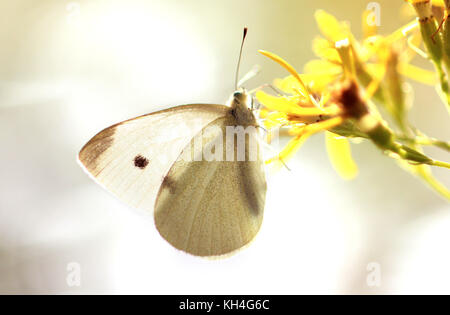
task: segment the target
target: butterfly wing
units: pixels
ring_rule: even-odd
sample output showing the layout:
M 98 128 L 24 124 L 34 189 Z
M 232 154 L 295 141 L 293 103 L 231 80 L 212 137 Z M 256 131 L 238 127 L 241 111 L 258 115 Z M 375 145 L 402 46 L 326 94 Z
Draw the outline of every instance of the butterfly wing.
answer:
M 78 158 L 84 168 L 96 181 L 114 194 L 120 199 L 131 206 L 148 210 L 152 209 L 160 186 L 166 174 L 183 149 L 204 126 L 226 114 L 229 108 L 223 105 L 201 104 L 179 106 L 142 116 L 122 122 L 105 129 L 92 138 L 81 150 Z
M 245 142 L 245 161 L 227 161 L 225 157 L 226 141 L 220 142 L 219 137 L 224 137 L 226 126 L 235 125 L 235 120 L 229 114 L 227 117 L 219 118 L 203 129 L 191 142 L 173 165 L 161 185 L 155 205 L 154 217 L 156 226 L 161 235 L 176 248 L 198 256 L 213 256 L 226 254 L 238 249 L 251 241 L 257 233 L 261 225 L 265 200 L 266 186 L 262 160 L 260 156 L 259 147 L 256 137 L 256 128 L 249 135 L 249 140 Z M 222 161 L 195 160 L 193 156 L 198 154 L 192 148 L 199 142 L 203 143 L 203 150 L 213 143 L 217 144 L 215 152 L 222 146 Z M 257 149 L 257 158 L 253 160 L 248 160 L 251 143 L 256 143 Z M 233 145 L 236 152 L 237 140 Z M 191 154 L 191 160 L 185 157 Z M 190 152 L 186 156 L 186 149 Z

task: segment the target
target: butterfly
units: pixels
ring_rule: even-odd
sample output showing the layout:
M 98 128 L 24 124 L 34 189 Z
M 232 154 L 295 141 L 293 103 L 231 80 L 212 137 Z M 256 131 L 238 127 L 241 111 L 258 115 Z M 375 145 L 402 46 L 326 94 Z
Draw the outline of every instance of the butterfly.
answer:
M 153 212 L 155 225 L 161 236 L 176 248 L 196 256 L 218 256 L 232 253 L 250 242 L 258 232 L 262 223 L 266 191 L 266 183 L 257 130 L 258 124 L 252 109 L 252 97 L 242 88 L 236 88 L 227 105 L 207 104 L 180 105 L 124 121 L 102 130 L 84 145 L 79 154 L 78 159 L 83 168 L 100 184 L 128 205 Z M 247 31 L 245 28 L 240 55 Z

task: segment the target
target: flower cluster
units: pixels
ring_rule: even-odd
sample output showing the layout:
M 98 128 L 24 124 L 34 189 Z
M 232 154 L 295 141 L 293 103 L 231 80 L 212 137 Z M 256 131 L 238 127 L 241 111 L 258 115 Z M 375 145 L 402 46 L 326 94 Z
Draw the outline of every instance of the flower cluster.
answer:
M 363 39 L 358 41 L 352 33 L 348 23 L 339 21 L 333 15 L 321 10 L 317 11 L 315 17 L 322 35 L 315 38 L 312 46 L 317 58 L 307 63 L 301 75 L 289 63 L 274 53 L 263 51 L 259 52 L 278 63 L 289 72 L 289 76 L 275 80 L 272 89 L 277 93 L 267 93 L 261 89 L 256 94 L 256 98 L 262 105 L 260 117 L 269 131 L 278 128 L 293 138 L 278 155 L 267 161 L 267 163 L 284 162 L 293 155 L 310 135 L 324 131 L 327 149 L 332 165 L 343 178 L 350 179 L 357 175 L 357 167 L 351 156 L 349 138 L 360 138 L 369 140 L 390 157 L 396 158 L 403 167 L 418 176 L 444 197 L 450 200 L 450 191 L 433 177 L 430 166 L 450 168 L 450 163 L 434 160 L 423 153 L 422 146 L 431 145 L 450 151 L 450 144 L 427 136 L 411 126 L 408 120 L 408 110 L 411 106 L 410 87 L 405 81 L 406 77 L 428 85 L 440 84 L 443 99 L 448 107 L 449 102 L 447 76 L 445 69 L 450 63 L 445 49 L 447 32 L 450 47 L 450 20 L 447 11 L 443 12 L 440 26 L 432 13 L 435 8 L 444 10 L 442 6 L 432 7 L 430 0 L 410 1 L 418 14 L 418 18 L 387 36 L 378 35 L 376 24 L 370 22 L 369 15 L 374 13 L 366 10 L 363 14 Z M 418 55 L 432 60 L 436 68 L 436 73 L 410 64 L 412 59 Z M 390 127 L 381 113 L 388 116 L 394 124 Z M 422 44 L 427 52 L 419 48 Z M 444 5 L 450 5 L 449 0 Z

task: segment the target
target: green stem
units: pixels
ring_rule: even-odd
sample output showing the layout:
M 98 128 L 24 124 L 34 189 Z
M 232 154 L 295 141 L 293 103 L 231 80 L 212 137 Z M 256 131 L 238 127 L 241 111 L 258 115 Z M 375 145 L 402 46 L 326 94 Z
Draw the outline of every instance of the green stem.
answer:
M 450 163 L 442 161 L 432 160 L 434 161 L 429 162 L 428 164 L 430 165 L 446 168 L 450 169 Z
M 397 139 L 402 142 L 407 142 L 405 143 L 424 146 L 434 146 L 442 149 L 448 151 L 450 151 L 450 142 L 447 142 L 439 140 L 434 138 L 430 138 L 425 136 L 417 136 L 414 138 L 409 137 L 401 135 L 396 135 L 396 139 Z
M 440 64 L 435 63 L 435 66 L 439 75 L 440 85 L 442 91 L 444 95 L 446 100 L 447 109 L 450 113 L 450 98 L 449 83 L 447 77 L 447 75 L 443 68 Z

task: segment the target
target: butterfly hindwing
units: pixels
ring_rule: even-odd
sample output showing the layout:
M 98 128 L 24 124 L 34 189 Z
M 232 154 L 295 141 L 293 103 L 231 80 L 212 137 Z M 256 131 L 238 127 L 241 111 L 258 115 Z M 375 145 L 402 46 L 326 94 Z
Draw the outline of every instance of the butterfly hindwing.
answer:
M 154 213 L 156 226 L 161 235 L 170 243 L 177 248 L 192 254 L 200 256 L 213 256 L 226 254 L 238 249 L 251 241 L 257 233 L 262 223 L 266 186 L 262 160 L 260 156 L 259 147 L 256 137 L 256 129 L 251 132 L 245 142 L 245 160 L 239 162 L 236 158 L 232 161 L 226 161 L 226 140 L 220 141 L 219 137 L 223 137 L 226 132 L 226 127 L 236 125 L 234 117 L 230 114 L 212 122 L 199 133 L 193 139 L 170 169 L 161 186 L 156 200 Z M 217 144 L 222 145 L 222 161 L 198 159 L 198 153 L 193 148 L 198 141 L 203 144 L 202 149 L 211 152 L 211 143 L 216 144 L 215 151 L 219 149 Z M 251 143 L 256 143 L 257 154 L 255 160 L 249 160 Z M 234 151 L 237 151 L 237 140 L 234 144 Z

